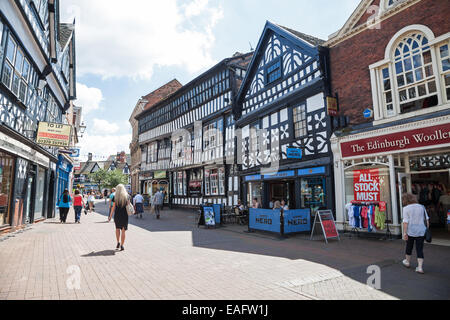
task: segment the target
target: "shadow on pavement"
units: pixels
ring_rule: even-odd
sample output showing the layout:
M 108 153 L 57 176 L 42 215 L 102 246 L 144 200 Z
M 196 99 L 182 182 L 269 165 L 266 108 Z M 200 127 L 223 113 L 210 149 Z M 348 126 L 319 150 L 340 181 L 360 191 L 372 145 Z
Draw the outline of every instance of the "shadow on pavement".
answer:
M 147 211 L 142 220 L 134 216 L 129 218 L 129 224 L 146 230 L 150 232 L 191 232 L 193 246 L 216 250 L 222 250 L 283 258 L 293 260 L 304 260 L 324 265 L 339 271 L 344 275 L 363 284 L 367 283 L 368 279 L 372 274 L 368 272 L 369 266 L 377 266 L 381 268 L 381 291 L 399 299 L 414 300 L 435 300 L 450 299 L 450 269 L 447 264 L 450 259 L 450 250 L 446 247 L 431 245 L 425 245 L 425 275 L 420 275 L 414 272 L 417 261 L 414 253 L 412 263 L 413 268 L 405 269 L 401 263 L 404 258 L 405 242 L 401 240 L 386 241 L 374 239 L 350 238 L 345 235 L 341 235 L 341 241 L 330 241 L 328 245 L 322 240 L 310 241 L 309 235 L 300 235 L 282 239 L 276 235 L 260 233 L 247 233 L 247 226 L 229 225 L 215 229 L 198 228 L 195 210 L 170 210 L 166 208 L 161 213 L 161 221 L 157 219 Z M 105 215 L 101 204 L 97 204 L 97 213 Z
M 80 257 L 89 257 L 106 256 L 113 256 L 117 253 L 116 252 L 115 250 L 106 250 L 98 252 L 93 252 L 89 254 L 83 255 Z

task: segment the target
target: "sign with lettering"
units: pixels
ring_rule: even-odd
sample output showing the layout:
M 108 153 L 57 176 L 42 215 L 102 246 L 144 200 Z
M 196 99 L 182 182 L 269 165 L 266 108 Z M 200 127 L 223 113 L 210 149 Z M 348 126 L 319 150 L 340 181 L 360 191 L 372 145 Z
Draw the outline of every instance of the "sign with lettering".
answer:
M 338 103 L 336 98 L 332 97 L 327 97 L 326 99 L 327 103 L 327 108 L 329 117 L 330 116 L 338 116 Z
M 284 234 L 304 232 L 308 232 L 311 231 L 311 219 L 310 215 L 311 215 L 310 209 L 301 209 L 299 210 L 292 210 L 284 211 Z
M 341 143 L 341 147 L 342 157 L 346 158 L 370 154 L 375 154 L 391 152 L 398 152 L 410 149 L 427 147 L 437 145 L 450 144 L 450 123 L 443 125 L 391 134 L 364 139 Z
M 334 213 L 330 210 L 320 210 L 316 212 L 316 214 L 311 234 L 311 241 L 313 238 L 315 228 L 314 227 L 318 224 L 322 225 L 321 226 L 326 243 L 328 243 L 328 239 L 337 238 L 340 242 L 340 237 L 336 226 L 333 214 Z
M 271 174 L 264 175 L 264 179 L 281 179 L 291 177 L 295 177 L 295 171 L 282 171 L 284 172 L 279 172 Z
M 380 202 L 379 205 L 379 211 L 382 212 L 386 212 L 386 206 L 387 206 L 386 202 Z
M 364 170 L 358 170 L 354 171 L 354 201 L 371 202 L 380 202 L 381 193 L 380 182 L 379 169 L 366 169 Z
M 298 148 L 287 148 L 287 159 L 302 159 L 302 149 Z
M 80 151 L 82 151 L 78 148 L 75 148 L 70 150 L 71 152 L 70 157 L 75 158 L 81 157 L 80 156 Z
M 166 171 L 155 171 L 154 174 L 154 179 L 165 179 L 167 178 Z
M 59 147 L 70 147 L 70 141 L 72 126 L 63 124 L 43 122 L 39 122 L 37 137 L 37 144 L 48 146 Z
M 280 214 L 281 214 L 280 210 L 256 209 L 251 208 L 249 211 L 249 228 L 255 230 L 270 231 L 268 232 L 280 233 Z

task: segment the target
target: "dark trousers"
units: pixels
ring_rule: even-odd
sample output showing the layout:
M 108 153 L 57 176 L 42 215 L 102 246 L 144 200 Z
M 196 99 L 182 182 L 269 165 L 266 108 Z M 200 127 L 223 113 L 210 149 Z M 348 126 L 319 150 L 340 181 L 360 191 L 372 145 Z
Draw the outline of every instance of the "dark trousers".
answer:
M 408 239 L 406 249 L 406 255 L 411 256 L 413 251 L 414 243 L 416 244 L 417 258 L 422 259 L 424 259 L 424 254 L 423 252 L 425 237 L 412 237 L 408 236 Z
M 78 221 L 80 221 L 82 209 L 82 206 L 74 206 L 75 215 L 75 219 L 76 223 Z
M 59 208 L 60 214 L 60 219 L 62 222 L 66 222 L 67 217 L 69 210 L 69 208 Z

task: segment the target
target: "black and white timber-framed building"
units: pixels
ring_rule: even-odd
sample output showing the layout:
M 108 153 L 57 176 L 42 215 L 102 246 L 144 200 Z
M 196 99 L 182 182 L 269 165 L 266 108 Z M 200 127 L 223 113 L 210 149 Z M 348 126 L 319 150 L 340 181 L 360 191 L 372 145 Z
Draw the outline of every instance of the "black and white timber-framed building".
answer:
M 327 49 L 320 46 L 324 41 L 308 35 L 280 26 L 268 21 L 265 26 L 247 73 L 237 97 L 234 112 L 238 133 L 238 155 L 240 166 L 240 181 L 242 185 L 242 200 L 249 206 L 256 197 L 263 208 L 270 208 L 272 200 L 285 200 L 290 209 L 312 208 L 312 213 L 320 207 L 333 208 L 333 179 L 332 156 L 329 139 L 332 133 L 331 122 L 326 109 L 326 98 L 329 94 L 329 74 Z
M 141 172 L 140 173 L 142 194 L 151 195 L 162 188 L 166 195 L 165 202 L 175 206 L 197 206 L 206 202 L 230 206 L 237 204 L 239 196 L 239 183 L 235 152 L 235 124 L 232 112 L 234 100 L 253 53 L 242 54 L 238 53 L 232 57 L 225 59 L 148 110 L 135 117 L 139 122 L 139 142 L 142 152 Z
M 1 0 L 0 5 L 0 231 L 7 231 L 23 225 L 54 217 L 56 200 L 60 188 L 69 188 L 71 164 L 68 156 L 59 153 L 59 149 L 41 146 L 36 143 L 37 126 L 40 121 L 64 124 L 72 124 L 73 116 L 66 116 L 74 110 L 72 101 L 76 99 L 75 80 L 76 75 L 75 64 L 75 37 L 74 24 L 64 24 L 59 21 L 59 0 Z M 76 131 L 72 130 L 72 141 L 76 140 Z

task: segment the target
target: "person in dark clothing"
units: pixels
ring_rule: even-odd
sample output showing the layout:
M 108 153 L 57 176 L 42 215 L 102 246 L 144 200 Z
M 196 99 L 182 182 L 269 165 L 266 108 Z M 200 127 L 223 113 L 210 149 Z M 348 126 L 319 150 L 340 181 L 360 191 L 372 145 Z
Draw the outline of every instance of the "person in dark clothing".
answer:
M 124 249 L 125 235 L 128 228 L 128 215 L 126 207 L 130 202 L 129 196 L 124 186 L 125 185 L 118 185 L 116 189 L 113 205 L 109 216 L 108 221 L 111 221 L 114 212 L 114 220 L 116 229 L 116 233 L 117 245 L 116 249 L 123 251 Z
M 61 223 L 66 223 L 67 216 L 70 209 L 71 204 L 72 200 L 69 194 L 69 192 L 66 188 L 63 193 L 59 201 L 58 208 L 59 206 L 60 215 L 60 219 Z

